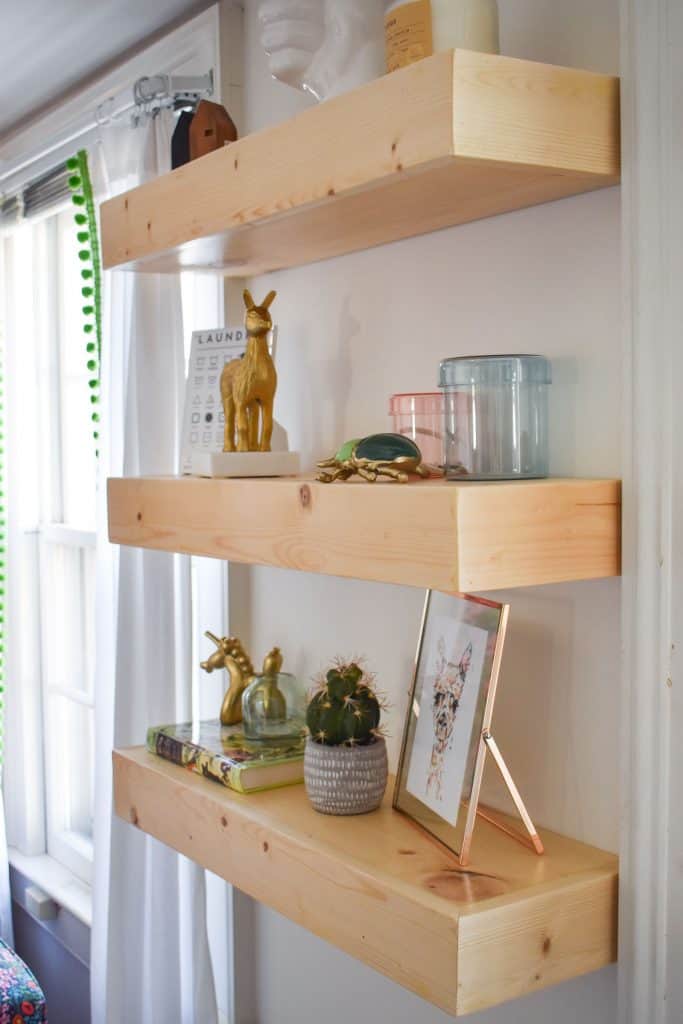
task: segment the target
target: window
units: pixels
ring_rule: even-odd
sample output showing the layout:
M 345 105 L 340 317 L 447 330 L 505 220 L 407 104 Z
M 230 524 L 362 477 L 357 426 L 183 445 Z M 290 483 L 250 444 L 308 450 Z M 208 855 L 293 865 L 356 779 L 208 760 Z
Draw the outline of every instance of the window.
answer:
M 6 384 L 12 443 L 9 496 L 10 516 L 32 555 L 21 569 L 34 575 L 32 594 L 38 596 L 21 618 L 18 636 L 12 631 L 11 644 L 37 647 L 36 673 L 27 683 L 35 688 L 43 742 L 44 850 L 85 881 L 89 881 L 92 855 L 94 748 L 94 631 L 96 461 L 88 383 L 78 247 L 71 207 L 17 228 L 4 239 L 5 289 L 12 314 L 7 316 L 6 350 L 14 349 Z M 10 690 L 19 680 L 9 677 Z
M 6 350 L 10 355 L 6 385 L 10 435 L 9 478 L 10 551 L 24 550 L 20 564 L 10 565 L 10 603 L 21 604 L 18 628 L 9 624 L 8 725 L 12 729 L 12 699 L 20 689 L 22 702 L 35 712 L 24 724 L 23 737 L 10 745 L 22 754 L 22 765 L 8 765 L 16 775 L 6 789 L 9 841 L 30 855 L 46 852 L 87 883 L 91 880 L 94 773 L 95 548 L 97 468 L 92 426 L 82 309 L 80 269 L 73 213 L 70 207 L 35 222 L 29 222 L 0 237 L 5 272 L 0 267 L 0 289 L 6 301 Z M 182 277 L 184 331 L 188 346 L 192 329 L 223 322 L 222 288 L 215 278 L 185 273 Z M 211 620 L 224 596 L 224 573 L 196 558 L 193 562 L 195 639 L 201 635 L 200 623 Z M 193 659 L 195 674 L 193 714 L 207 716 L 214 711 L 200 698 L 204 688 L 198 676 L 199 648 Z M 19 791 L 25 793 L 22 811 L 13 816 L 11 802 Z M 20 830 L 12 823 L 15 818 L 34 818 L 33 828 Z M 31 770 L 38 775 L 32 790 L 24 775 Z

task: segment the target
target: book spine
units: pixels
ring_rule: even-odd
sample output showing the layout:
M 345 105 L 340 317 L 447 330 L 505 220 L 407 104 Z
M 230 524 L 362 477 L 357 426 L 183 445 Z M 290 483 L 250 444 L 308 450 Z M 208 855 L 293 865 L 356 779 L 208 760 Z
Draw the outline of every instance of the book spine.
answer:
M 186 762 L 183 756 L 185 745 L 182 741 L 168 735 L 157 729 L 149 729 L 147 736 L 147 749 L 151 752 L 156 754 L 178 765 L 183 766 Z
M 262 764 L 254 760 L 231 759 L 224 754 L 214 752 L 185 739 L 167 733 L 165 725 L 148 728 L 146 743 L 147 748 L 150 752 L 206 778 L 210 778 L 239 793 L 244 794 L 291 784 L 289 780 L 283 783 L 272 783 L 267 786 L 258 785 L 258 767 L 273 767 L 281 763 L 289 763 L 291 757 L 275 757 L 270 761 Z M 251 785 L 245 785 L 244 779 L 250 779 Z

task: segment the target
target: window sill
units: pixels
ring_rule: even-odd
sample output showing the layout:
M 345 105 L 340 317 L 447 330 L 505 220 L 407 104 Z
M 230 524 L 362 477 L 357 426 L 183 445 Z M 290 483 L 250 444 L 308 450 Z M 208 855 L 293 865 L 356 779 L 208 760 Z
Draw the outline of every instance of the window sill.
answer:
M 27 856 L 13 847 L 9 847 L 9 862 L 11 866 L 44 891 L 62 908 L 70 913 L 83 924 L 90 928 L 92 923 L 92 895 L 91 888 L 65 867 L 48 855 Z

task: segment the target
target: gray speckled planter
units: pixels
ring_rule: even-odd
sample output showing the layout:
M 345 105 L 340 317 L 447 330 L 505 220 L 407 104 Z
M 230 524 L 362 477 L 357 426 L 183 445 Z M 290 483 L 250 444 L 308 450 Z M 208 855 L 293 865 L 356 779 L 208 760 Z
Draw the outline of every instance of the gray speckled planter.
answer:
M 314 808 L 321 813 L 339 815 L 351 815 L 367 813 L 376 809 L 380 804 L 386 788 L 388 767 L 385 739 L 379 739 L 369 746 L 345 747 L 333 747 L 315 743 L 309 738 L 306 742 L 304 761 L 304 774 L 307 793 Z

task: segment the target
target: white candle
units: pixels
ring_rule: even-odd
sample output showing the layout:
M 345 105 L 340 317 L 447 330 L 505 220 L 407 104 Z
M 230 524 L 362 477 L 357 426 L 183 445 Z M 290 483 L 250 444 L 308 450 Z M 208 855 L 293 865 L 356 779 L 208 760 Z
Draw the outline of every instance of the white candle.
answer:
M 499 29 L 497 0 L 431 0 L 433 41 L 434 53 L 458 47 L 479 52 L 499 53 Z

